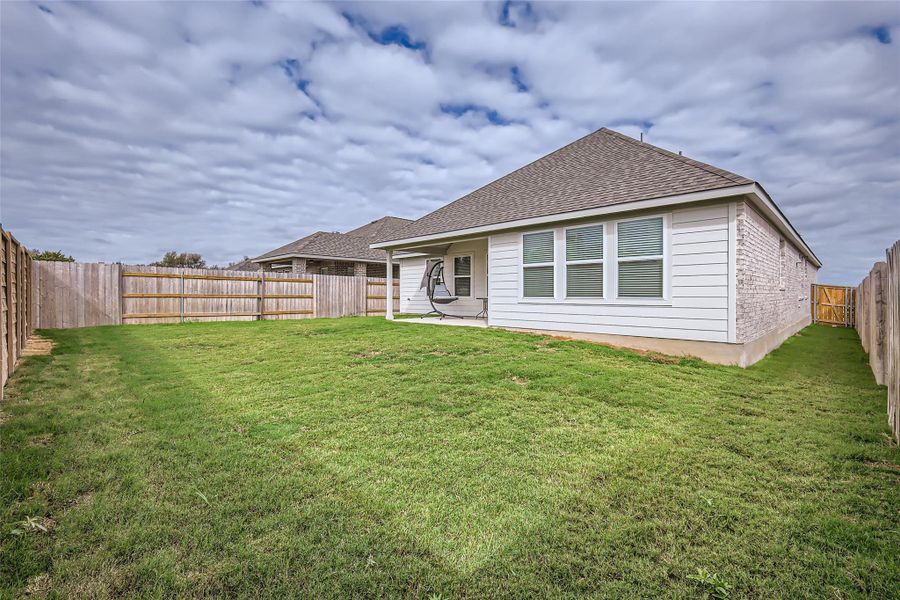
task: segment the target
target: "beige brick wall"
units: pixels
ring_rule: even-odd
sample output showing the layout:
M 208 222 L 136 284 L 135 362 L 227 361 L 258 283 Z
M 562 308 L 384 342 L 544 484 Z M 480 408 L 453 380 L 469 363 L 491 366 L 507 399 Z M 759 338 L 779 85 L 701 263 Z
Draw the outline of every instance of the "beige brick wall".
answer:
M 817 268 L 759 212 L 746 202 L 737 202 L 736 283 L 736 341 L 740 343 L 752 341 L 770 332 L 779 330 L 810 316 L 810 285 L 816 281 Z

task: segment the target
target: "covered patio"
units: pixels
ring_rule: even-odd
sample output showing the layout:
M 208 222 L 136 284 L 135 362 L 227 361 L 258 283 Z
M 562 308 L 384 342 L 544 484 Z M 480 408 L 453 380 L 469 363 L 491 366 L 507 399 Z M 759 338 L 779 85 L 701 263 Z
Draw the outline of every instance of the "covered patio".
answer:
M 488 294 L 488 238 L 482 237 L 459 240 L 449 243 L 396 248 L 388 251 L 388 261 L 397 260 L 400 264 L 399 301 L 399 313 L 405 315 L 422 315 L 419 319 L 397 319 L 406 322 L 418 322 L 481 327 L 486 327 L 489 307 Z M 386 317 L 393 320 L 393 311 L 389 310 Z

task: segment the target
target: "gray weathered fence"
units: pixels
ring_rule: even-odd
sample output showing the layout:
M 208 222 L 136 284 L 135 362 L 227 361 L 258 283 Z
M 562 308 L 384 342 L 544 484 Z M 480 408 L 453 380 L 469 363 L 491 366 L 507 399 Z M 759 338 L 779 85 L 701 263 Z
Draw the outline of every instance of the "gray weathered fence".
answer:
M 877 383 L 888 386 L 888 417 L 895 439 L 900 443 L 900 239 L 892 247 L 886 250 L 886 261 L 876 263 L 869 274 L 857 288 L 856 326 L 863 347 L 869 356 L 869 362 Z
M 0 228 L 0 294 L 0 348 L 0 401 L 3 395 L 3 386 L 16 367 L 27 340 L 31 333 L 33 322 L 29 315 L 31 283 L 30 265 L 32 261 L 31 253 L 9 232 Z
M 36 262 L 33 267 L 34 292 L 32 302 L 35 328 L 67 328 L 117 324 L 166 323 L 189 321 L 263 320 L 383 314 L 386 310 L 385 279 L 326 275 L 290 274 L 202 269 L 184 269 L 97 263 Z M 393 297 L 396 311 L 399 307 L 399 288 L 395 282 Z

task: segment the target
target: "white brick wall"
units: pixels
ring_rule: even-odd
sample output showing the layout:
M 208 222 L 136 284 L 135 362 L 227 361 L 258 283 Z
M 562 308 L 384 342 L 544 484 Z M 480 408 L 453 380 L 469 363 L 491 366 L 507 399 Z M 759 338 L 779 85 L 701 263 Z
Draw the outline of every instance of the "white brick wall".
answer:
M 752 341 L 772 331 L 776 331 L 810 316 L 810 285 L 816 281 L 817 268 L 812 264 L 764 217 L 746 202 L 737 202 L 736 285 L 736 336 L 739 343 Z

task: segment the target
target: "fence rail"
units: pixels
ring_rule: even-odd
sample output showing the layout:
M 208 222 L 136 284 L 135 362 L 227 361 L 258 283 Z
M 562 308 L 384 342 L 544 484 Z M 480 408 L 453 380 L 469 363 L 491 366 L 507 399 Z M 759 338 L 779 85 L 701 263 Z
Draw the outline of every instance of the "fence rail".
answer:
M 98 325 L 168 323 L 201 320 L 263 320 L 384 314 L 386 310 L 386 279 L 327 275 L 292 274 L 199 269 L 186 269 L 95 263 L 35 262 L 32 268 L 35 287 L 33 306 L 36 328 L 66 328 Z M 394 309 L 399 310 L 399 286 L 394 283 Z
M 886 261 L 876 263 L 868 275 L 857 288 L 857 314 L 856 325 L 863 348 L 869 354 L 869 362 L 877 383 L 886 385 L 888 389 L 887 414 L 895 439 L 900 443 L 900 239 L 886 250 Z
M 32 255 L 11 233 L 0 228 L 2 255 L 0 259 L 0 286 L 2 290 L 0 304 L 0 360 L 0 401 L 3 396 L 3 386 L 16 367 L 26 342 L 32 331 L 33 321 L 31 314 L 31 301 L 32 279 L 31 273 Z

